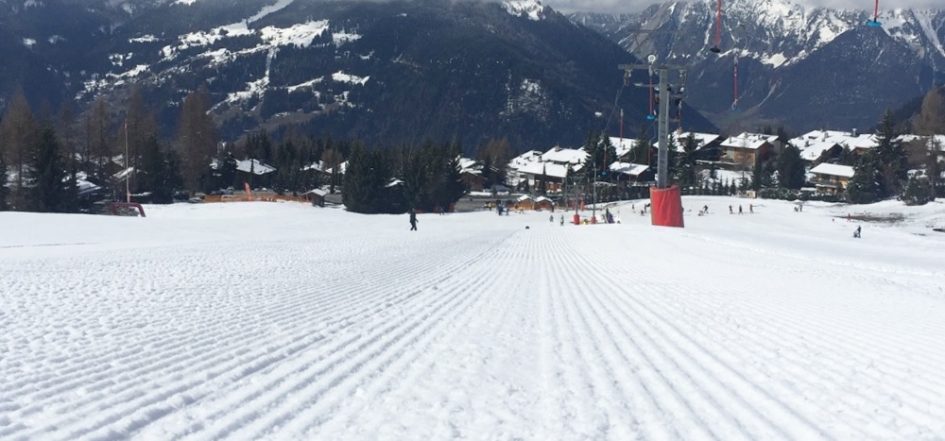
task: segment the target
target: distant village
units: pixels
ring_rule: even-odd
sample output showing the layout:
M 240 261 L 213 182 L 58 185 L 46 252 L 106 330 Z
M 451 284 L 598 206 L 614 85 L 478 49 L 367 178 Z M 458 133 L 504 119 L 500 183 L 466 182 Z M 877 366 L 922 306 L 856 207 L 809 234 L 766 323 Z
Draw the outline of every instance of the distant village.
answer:
M 831 130 L 814 130 L 793 138 L 771 134 L 744 132 L 727 138 L 719 134 L 675 131 L 671 135 L 673 165 L 669 174 L 678 174 L 682 162 L 690 161 L 694 178 L 685 183 L 675 180 L 685 194 L 736 194 L 749 197 L 772 197 L 845 201 L 847 189 L 856 172 L 855 166 L 864 155 L 879 148 L 881 143 L 880 135 Z M 633 198 L 646 198 L 649 187 L 655 182 L 655 165 L 658 146 L 636 139 L 610 137 L 596 141 L 607 146 L 596 167 L 602 172 L 588 174 L 593 149 L 587 146 L 573 147 L 554 146 L 546 150 L 530 150 L 513 157 L 505 164 L 490 165 L 488 160 L 458 157 L 457 165 L 468 199 L 502 197 L 517 207 L 540 208 Z M 902 134 L 891 140 L 905 153 L 910 173 L 924 175 L 929 155 L 945 162 L 945 135 L 925 136 Z M 277 171 L 274 167 L 254 159 L 237 161 L 236 168 L 240 173 L 257 175 L 257 180 Z M 792 148 L 797 159 L 794 167 L 801 170 L 798 185 L 786 185 L 784 173 L 786 160 L 780 157 Z M 348 166 L 347 160 L 331 168 L 319 161 L 304 168 L 330 175 L 344 175 Z M 326 186 L 309 191 L 306 196 L 320 205 L 332 199 L 332 193 Z M 386 187 L 393 188 L 404 184 L 400 178 L 392 177 Z M 945 180 L 945 174 L 938 168 L 936 183 Z M 341 203 L 341 196 L 335 196 L 335 202 Z M 775 188 L 792 190 L 776 192 Z

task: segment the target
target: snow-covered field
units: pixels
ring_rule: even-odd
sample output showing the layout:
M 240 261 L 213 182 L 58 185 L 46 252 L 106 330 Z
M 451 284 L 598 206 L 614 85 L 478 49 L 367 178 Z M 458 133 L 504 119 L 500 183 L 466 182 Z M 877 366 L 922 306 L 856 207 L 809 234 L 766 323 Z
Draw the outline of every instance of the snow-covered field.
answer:
M 619 208 L 622 225 L 561 226 L 543 213 L 499 217 L 492 213 L 420 216 L 420 232 L 409 233 L 406 216 L 365 216 L 297 204 L 247 203 L 147 207 L 149 218 L 0 213 L 0 439 L 221 439 L 391 440 L 778 439 L 945 439 L 945 236 L 929 226 L 945 227 L 945 203 L 907 209 L 891 202 L 860 209 L 810 204 L 799 214 L 786 202 L 686 197 L 687 229 L 653 228 L 627 205 Z M 899 223 L 863 223 L 863 239 L 851 238 L 856 223 L 835 216 L 849 213 L 905 213 Z M 728 215 L 728 205 L 741 203 L 746 215 Z M 703 204 L 711 206 L 709 216 L 694 215 Z

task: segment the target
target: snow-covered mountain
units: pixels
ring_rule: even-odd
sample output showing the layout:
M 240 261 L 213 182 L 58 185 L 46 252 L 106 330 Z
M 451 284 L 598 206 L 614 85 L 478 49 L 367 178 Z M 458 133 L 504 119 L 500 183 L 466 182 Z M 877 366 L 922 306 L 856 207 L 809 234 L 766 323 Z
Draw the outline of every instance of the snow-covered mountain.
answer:
M 155 1 L 130 13 L 103 12 L 103 8 L 79 7 L 67 0 L 45 0 L 59 3 L 0 13 L 0 54 L 26 61 L 23 68 L 0 70 L 0 96 L 9 96 L 15 86 L 22 83 L 34 102 L 75 100 L 85 104 L 101 95 L 120 107 L 131 84 L 142 86 L 145 98 L 163 113 L 160 118 L 168 132 L 176 122 L 177 107 L 187 93 L 206 83 L 213 101 L 213 113 L 228 140 L 261 126 L 275 131 L 289 126 L 387 144 L 427 140 L 458 140 L 470 148 L 491 137 L 507 137 L 520 147 L 582 142 L 589 130 L 601 129 L 622 81 L 616 64 L 635 60 L 617 44 L 534 0 L 511 0 L 495 3 L 473 1 L 423 0 L 381 2 L 301 0 L 233 0 Z M 646 96 L 643 90 L 624 94 L 625 108 Z M 709 129 L 709 122 L 692 111 L 692 123 Z M 48 26 L 42 20 L 65 20 L 71 14 L 71 24 Z
M 673 2 L 654 5 L 637 14 L 610 15 L 577 13 L 571 15 L 572 20 L 602 32 L 638 56 L 656 53 L 660 58 L 691 64 L 691 102 L 722 125 L 783 123 L 798 129 L 841 124 L 868 127 L 883 109 L 896 107 L 945 79 L 945 11 L 901 9 L 882 11 L 879 18 L 883 28 L 867 28 L 864 23 L 872 17 L 868 12 L 807 7 L 784 0 L 735 0 L 724 2 L 720 54 L 716 55 L 706 50 L 715 44 L 714 26 L 716 1 Z M 734 59 L 738 58 L 738 104 L 734 113 Z M 855 112 L 851 114 L 830 103 L 844 103 Z M 869 90 L 870 86 L 881 86 L 887 90 Z M 785 100 L 794 103 L 785 108 Z M 830 52 L 832 57 L 818 56 Z

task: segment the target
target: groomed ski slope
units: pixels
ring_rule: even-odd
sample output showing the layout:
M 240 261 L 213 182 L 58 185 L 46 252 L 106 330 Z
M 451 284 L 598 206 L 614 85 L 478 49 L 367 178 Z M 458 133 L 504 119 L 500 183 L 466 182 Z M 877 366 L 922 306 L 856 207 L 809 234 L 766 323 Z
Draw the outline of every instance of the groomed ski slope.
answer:
M 927 228 L 945 223 L 945 203 L 907 210 L 891 202 L 863 209 L 811 204 L 797 214 L 789 203 L 718 198 L 685 198 L 689 211 L 708 203 L 709 216 L 687 212 L 687 229 L 659 229 L 623 205 L 620 225 L 561 226 L 542 213 L 498 217 L 493 213 L 420 215 L 419 232 L 409 233 L 406 216 L 365 216 L 297 204 L 245 203 L 147 207 L 149 218 L 0 213 L 0 439 L 85 440 L 99 439 L 512 440 L 836 439 L 931 440 L 945 438 L 945 235 Z M 863 224 L 863 239 L 851 238 L 856 223 L 833 217 L 866 210 L 878 213 L 905 211 L 908 217 L 898 224 Z M 755 214 L 729 215 L 727 206 L 755 202 Z

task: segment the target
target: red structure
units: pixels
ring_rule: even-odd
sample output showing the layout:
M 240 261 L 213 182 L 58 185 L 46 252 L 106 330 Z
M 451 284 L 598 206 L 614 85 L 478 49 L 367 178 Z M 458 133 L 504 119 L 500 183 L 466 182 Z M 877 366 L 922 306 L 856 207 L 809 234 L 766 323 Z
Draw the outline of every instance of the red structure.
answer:
M 665 188 L 650 187 L 651 211 L 651 218 L 653 226 L 684 227 L 683 214 L 681 202 L 681 195 L 679 187 L 675 186 Z

